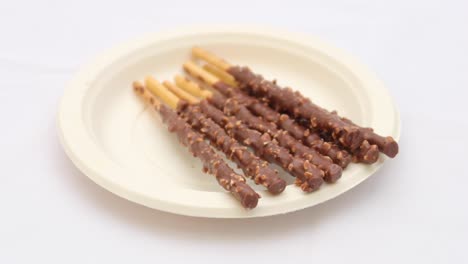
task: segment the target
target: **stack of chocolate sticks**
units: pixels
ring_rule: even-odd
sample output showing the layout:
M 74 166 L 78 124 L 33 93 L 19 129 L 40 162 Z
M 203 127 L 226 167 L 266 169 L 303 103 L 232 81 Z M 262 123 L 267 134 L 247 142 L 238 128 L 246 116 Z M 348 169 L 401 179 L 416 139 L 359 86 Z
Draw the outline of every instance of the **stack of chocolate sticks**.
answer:
M 248 185 L 244 176 L 235 172 L 213 148 L 223 152 L 225 157 L 235 162 L 247 177 L 257 184 L 262 185 L 272 194 L 280 194 L 286 188 L 286 183 L 269 163 L 274 163 L 296 178 L 295 183 L 305 192 L 317 191 L 324 182 L 334 183 L 341 177 L 343 169 L 351 162 L 371 164 L 378 160 L 380 151 L 393 159 L 398 152 L 398 145 L 393 138 L 380 136 L 370 128 L 360 127 L 348 119 L 338 116 L 336 112 L 330 112 L 313 103 L 298 92 L 278 86 L 275 81 L 267 81 L 260 75 L 253 73 L 248 67 L 232 66 L 224 60 L 198 47 L 193 47 L 192 52 L 193 58 L 206 63 L 202 67 L 192 61 L 184 62 L 183 67 L 190 78 L 176 75 L 173 83 L 167 81 L 161 82 L 150 76 L 146 77 L 143 83 L 135 81 L 133 87 L 136 93 L 159 113 L 171 132 L 175 133 L 182 144 L 188 147 L 191 152 L 203 162 L 205 172 L 213 174 L 221 186 L 239 200 L 244 208 L 252 209 L 256 207 L 260 196 Z M 202 86 L 212 88 L 203 90 Z

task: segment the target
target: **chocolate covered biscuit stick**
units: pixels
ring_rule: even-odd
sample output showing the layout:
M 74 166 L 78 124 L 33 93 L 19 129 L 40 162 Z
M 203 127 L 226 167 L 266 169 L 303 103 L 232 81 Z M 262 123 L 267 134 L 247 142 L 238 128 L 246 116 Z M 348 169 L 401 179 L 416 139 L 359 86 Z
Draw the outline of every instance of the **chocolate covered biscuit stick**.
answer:
M 184 66 L 185 70 L 190 74 L 205 82 L 209 82 L 211 86 L 226 96 L 233 98 L 244 105 L 253 113 L 269 122 L 275 123 L 278 127 L 288 132 L 298 140 L 317 151 L 321 154 L 330 157 L 335 163 L 344 168 L 348 165 L 351 160 L 351 157 L 347 151 L 343 150 L 333 142 L 325 142 L 318 133 L 310 131 L 299 125 L 287 115 L 282 115 L 261 102 L 257 99 L 248 95 L 243 91 L 232 87 L 223 82 L 215 76 L 211 76 L 199 68 L 198 66 L 191 62 L 187 62 Z M 378 158 L 378 153 L 373 152 L 367 153 L 367 152 L 363 154 L 369 159 L 365 160 L 357 159 L 358 162 L 374 163 Z M 210 97 L 209 95 L 205 97 Z
M 177 109 L 190 125 L 205 135 L 211 142 L 214 147 L 223 152 L 226 156 L 237 164 L 243 171 L 245 175 L 254 180 L 256 184 L 260 184 L 264 186 L 273 194 L 281 193 L 286 188 L 286 182 L 278 176 L 278 172 L 271 167 L 269 163 L 259 158 L 236 140 L 229 136 L 224 129 L 203 114 L 200 110 L 197 104 L 199 100 L 172 83 L 167 81 L 163 82 L 164 86 L 156 85 L 152 90 L 162 97 L 174 100 L 171 104 L 177 105 Z M 181 99 L 171 96 L 171 92 L 175 93 Z M 156 80 L 152 82 L 158 84 Z
M 233 66 L 216 56 L 202 49 L 196 47 L 192 49 L 192 54 L 196 57 L 204 60 L 227 72 L 233 76 L 239 84 L 240 87 L 257 96 L 266 98 L 269 104 L 276 109 L 292 115 L 296 118 L 304 118 L 310 121 L 311 127 L 326 130 L 337 140 L 351 151 L 362 149 L 361 144 L 367 144 L 363 141 L 368 140 L 368 143 L 377 145 L 380 151 L 390 157 L 394 157 L 398 152 L 398 145 L 394 139 L 390 137 L 384 137 L 356 125 L 345 122 L 337 116 L 318 106 L 313 103 L 298 92 L 295 92 L 288 88 L 281 88 L 274 82 L 264 80 L 262 76 L 254 74 L 251 70 L 245 67 Z
M 267 133 L 271 136 L 276 139 L 279 145 L 289 150 L 293 154 L 309 161 L 325 172 L 325 180 L 328 182 L 334 182 L 340 178 L 342 173 L 342 168 L 334 163 L 329 157 L 325 157 L 314 150 L 304 145 L 285 131 L 278 128 L 275 123 L 266 121 L 254 115 L 247 109 L 245 105 L 240 103 L 232 97 L 228 98 L 220 94 L 216 94 L 208 99 L 208 101 L 219 109 L 230 115 L 235 116 L 237 120 L 241 121 L 251 128 L 252 128 L 262 133 Z M 193 77 L 201 79 L 210 79 L 197 76 L 194 72 L 203 73 L 203 70 L 198 68 L 196 65 L 190 65 L 184 64 L 185 68 L 190 67 Z
M 323 182 L 324 172 L 315 165 L 304 159 L 299 157 L 292 156 L 288 150 L 278 145 L 272 137 L 266 133 L 262 134 L 256 130 L 250 129 L 240 121 L 233 117 L 226 116 L 223 112 L 212 105 L 207 100 L 202 100 L 199 104 L 202 112 L 208 117 L 220 125 L 224 127 L 226 131 L 240 142 L 252 148 L 256 154 L 260 156 L 267 161 L 276 163 L 292 175 L 296 177 L 296 183 L 304 191 L 309 192 L 317 190 Z
M 134 82 L 133 87 L 135 91 L 140 97 L 160 114 L 164 123 L 166 123 L 170 132 L 175 133 L 181 143 L 189 148 L 193 155 L 199 158 L 203 163 L 204 167 L 204 171 L 214 175 L 221 186 L 232 194 L 236 199 L 240 201 L 243 207 L 250 209 L 255 208 L 258 203 L 259 195 L 249 186 L 245 182 L 245 177 L 235 173 L 213 149 L 206 143 L 201 135 L 192 130 L 190 126 L 185 121 L 179 117 L 176 112 L 166 105 L 162 104 L 150 94 L 150 92 L 144 88 L 142 84 L 138 82 Z
M 225 116 L 223 112 L 212 106 L 204 100 L 198 104 L 202 112 L 206 117 L 211 119 L 220 126 L 223 127 L 228 134 L 243 144 L 252 148 L 257 155 L 269 162 L 273 162 L 281 166 L 287 171 L 296 177 L 296 184 L 300 186 L 302 190 L 309 192 L 317 190 L 323 182 L 324 172 L 308 161 L 298 157 L 291 156 L 287 150 L 277 145 L 268 134 L 263 134 L 255 130 L 250 129 L 239 121 L 232 117 Z M 150 80 L 149 84 L 154 86 L 151 90 L 159 96 L 173 100 L 170 105 L 178 105 L 180 102 L 174 94 L 168 92 L 165 88 L 152 78 L 148 76 L 147 80 Z M 183 104 L 179 110 L 184 110 L 187 117 L 191 115 L 189 112 L 195 109 L 187 108 Z M 192 122 L 196 123 L 196 119 Z M 216 135 L 211 136 L 215 137 Z

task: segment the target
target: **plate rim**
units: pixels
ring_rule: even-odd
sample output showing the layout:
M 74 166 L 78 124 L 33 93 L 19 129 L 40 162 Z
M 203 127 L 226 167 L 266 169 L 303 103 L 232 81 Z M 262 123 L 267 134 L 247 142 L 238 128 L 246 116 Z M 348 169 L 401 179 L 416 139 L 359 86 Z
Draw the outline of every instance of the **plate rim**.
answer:
M 175 204 L 169 201 L 149 199 L 146 195 L 143 195 L 120 183 L 111 177 L 106 177 L 102 175 L 112 171 L 112 175 L 120 174 L 125 175 L 123 171 L 117 172 L 105 167 L 110 165 L 103 156 L 88 150 L 94 149 L 84 142 L 82 133 L 73 130 L 77 127 L 70 124 L 70 120 L 79 120 L 80 114 L 70 108 L 77 103 L 80 95 L 84 96 L 87 87 L 99 74 L 105 67 L 120 57 L 148 44 L 172 38 L 203 33 L 226 33 L 249 34 L 278 38 L 314 47 L 332 56 L 347 67 L 352 66 L 353 72 L 357 74 L 373 87 L 374 91 L 384 95 L 390 106 L 394 120 L 393 128 L 394 134 L 392 135 L 397 142 L 400 138 L 401 124 L 400 116 L 394 101 L 383 84 L 370 70 L 351 55 L 315 37 L 300 33 L 286 32 L 268 27 L 248 26 L 196 26 L 182 27 L 163 32 L 147 34 L 143 36 L 116 46 L 104 52 L 79 70 L 68 83 L 59 104 L 57 119 L 57 125 L 60 142 L 67 155 L 81 172 L 100 186 L 117 195 L 131 201 L 151 208 L 181 215 L 216 218 L 242 218 L 261 217 L 287 213 L 311 207 L 334 198 L 353 188 L 371 176 L 384 165 L 384 161 L 370 167 L 365 175 L 347 186 L 341 191 L 306 205 L 274 212 L 261 210 L 262 204 L 253 210 L 245 212 L 228 208 L 221 209 L 214 207 L 203 207 L 189 208 L 185 205 Z M 99 161 L 92 165 L 83 160 L 83 153 L 87 148 L 88 155 Z M 385 156 L 382 160 L 388 160 Z

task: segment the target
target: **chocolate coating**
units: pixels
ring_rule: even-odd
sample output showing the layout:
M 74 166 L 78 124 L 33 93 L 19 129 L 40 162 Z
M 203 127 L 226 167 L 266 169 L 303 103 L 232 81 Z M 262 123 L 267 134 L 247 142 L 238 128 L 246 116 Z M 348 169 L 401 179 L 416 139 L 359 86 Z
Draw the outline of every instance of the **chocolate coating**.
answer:
M 363 136 L 370 144 L 377 145 L 379 150 L 383 153 L 389 157 L 393 158 L 394 157 L 398 154 L 399 148 L 397 142 L 391 137 L 383 137 L 375 133 L 372 128 L 366 128 L 360 127 L 347 118 L 341 118 L 343 121 L 349 124 L 360 128 L 363 134 Z M 332 112 L 337 115 L 336 111 Z
M 221 186 L 232 194 L 237 199 L 241 202 L 242 206 L 249 209 L 255 208 L 258 203 L 259 196 L 251 187 L 247 185 L 243 176 L 235 173 L 225 162 L 211 147 L 200 134 L 196 132 L 181 118 L 177 114 L 177 113 L 165 105 L 161 105 L 159 109 L 160 114 L 164 123 L 166 123 L 170 132 L 176 134 L 179 140 L 183 145 L 187 146 L 194 156 L 199 158 L 203 163 L 204 171 L 214 175 Z
M 227 133 L 232 136 L 245 145 L 251 147 L 257 155 L 269 162 L 273 162 L 277 164 L 297 178 L 296 182 L 305 192 L 310 192 L 318 189 L 323 182 L 324 172 L 308 161 L 291 155 L 288 150 L 280 146 L 273 140 L 269 134 L 265 133 L 263 134 L 255 130 L 249 128 L 242 122 L 233 117 L 229 117 L 206 100 L 202 100 L 199 105 L 202 112 L 208 117 L 221 126 L 223 126 Z
M 262 76 L 254 74 L 249 68 L 234 66 L 227 71 L 234 76 L 236 80 L 240 83 L 242 88 L 255 95 L 263 97 L 267 99 L 267 103 L 278 110 L 286 112 L 292 115 L 296 118 L 309 120 L 312 128 L 324 129 L 330 133 L 334 139 L 338 141 L 352 152 L 358 150 L 362 151 L 367 148 L 361 146 L 366 139 L 370 145 L 377 145 L 380 151 L 390 157 L 395 157 L 398 152 L 398 145 L 394 139 L 390 137 L 383 137 L 375 133 L 370 129 L 362 128 L 351 122 L 347 122 L 338 116 L 324 109 L 313 103 L 298 92 L 294 92 L 289 88 L 281 88 L 274 82 L 265 81 Z M 372 147 L 367 154 L 361 153 L 359 154 L 369 156 L 374 154 L 374 150 Z M 368 162 L 375 159 L 375 155 L 362 162 Z
M 343 150 L 334 143 L 326 142 L 322 139 L 318 133 L 306 129 L 284 114 L 282 115 L 264 104 L 259 102 L 257 99 L 246 94 L 241 90 L 233 88 L 228 85 L 221 82 L 219 82 L 213 85 L 213 87 L 238 104 L 246 106 L 250 111 L 258 116 L 262 117 L 262 122 L 253 119 L 250 125 L 256 126 L 255 129 L 258 129 L 260 124 L 268 130 L 272 131 L 279 128 L 285 130 L 297 140 L 305 144 L 321 154 L 330 157 L 333 161 L 343 168 L 344 168 L 351 162 L 351 157 L 347 151 Z M 226 108 L 226 99 L 223 95 L 215 94 L 210 100 L 215 106 L 221 109 Z
M 260 132 L 269 134 L 276 139 L 279 145 L 288 149 L 293 154 L 309 161 L 325 172 L 324 179 L 332 179 L 335 181 L 341 176 L 342 170 L 340 166 L 337 171 L 335 167 L 333 171 L 330 171 L 330 166 L 334 165 L 332 160 L 328 157 L 323 156 L 314 150 L 304 145 L 293 137 L 286 131 L 278 129 L 275 123 L 266 121 L 252 114 L 243 104 L 239 104 L 235 98 L 224 99 L 224 108 L 222 108 L 226 114 L 235 116 L 239 120 L 240 120 L 248 126 Z M 332 175 L 329 173 L 335 173 Z
M 248 150 L 245 146 L 241 145 L 238 141 L 228 135 L 223 128 L 207 117 L 202 113 L 198 105 L 190 105 L 183 101 L 179 101 L 178 110 L 187 121 L 194 128 L 205 134 L 212 144 L 215 147 L 224 153 L 227 157 L 235 162 L 243 171 L 246 176 L 248 176 L 254 180 L 256 184 L 263 184 L 272 194 L 279 194 L 286 188 L 286 182 L 278 176 L 278 174 L 269 164 L 258 157 Z
M 227 71 L 234 76 L 239 83 L 241 88 L 258 97 L 262 97 L 266 98 L 268 104 L 278 111 L 282 111 L 294 116 L 296 118 L 304 118 L 309 119 L 312 128 L 324 129 L 330 132 L 336 140 L 353 151 L 359 147 L 364 139 L 363 138 L 360 131 L 356 128 L 347 124 L 326 110 L 316 105 L 296 91 L 296 92 L 289 88 L 284 89 L 272 82 L 264 80 L 262 76 L 254 74 L 249 68 L 234 66 Z

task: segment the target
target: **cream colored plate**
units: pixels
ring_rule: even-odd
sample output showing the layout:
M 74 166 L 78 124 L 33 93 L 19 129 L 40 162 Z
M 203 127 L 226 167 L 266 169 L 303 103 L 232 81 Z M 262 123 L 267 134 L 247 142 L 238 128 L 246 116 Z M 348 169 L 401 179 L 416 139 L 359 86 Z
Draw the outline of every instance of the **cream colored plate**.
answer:
M 130 83 L 151 73 L 160 80 L 169 79 L 181 70 L 181 64 L 190 57 L 190 47 L 197 45 L 210 50 L 236 64 L 246 65 L 270 79 L 278 78 L 280 84 L 294 87 L 320 105 L 332 109 L 362 125 L 373 127 L 378 133 L 399 138 L 400 122 L 398 113 L 386 89 L 374 75 L 348 55 L 314 38 L 262 29 L 242 28 L 187 28 L 168 33 L 151 35 L 113 48 L 79 71 L 67 87 L 60 106 L 58 117 L 59 132 L 63 146 L 70 158 L 81 171 L 98 184 L 121 197 L 152 208 L 179 214 L 206 217 L 233 218 L 258 217 L 285 213 L 316 205 L 342 194 L 367 178 L 381 167 L 386 158 L 370 166 L 351 164 L 336 184 L 326 184 L 317 192 L 305 194 L 291 183 L 280 196 L 272 196 L 253 184 L 262 196 L 256 209 L 248 211 L 243 209 L 236 200 L 219 187 L 213 176 L 201 172 L 200 162 L 178 143 L 175 136 L 169 133 L 158 116 L 151 114 L 134 95 Z M 294 179 L 282 172 L 283 177 L 292 183 Z

